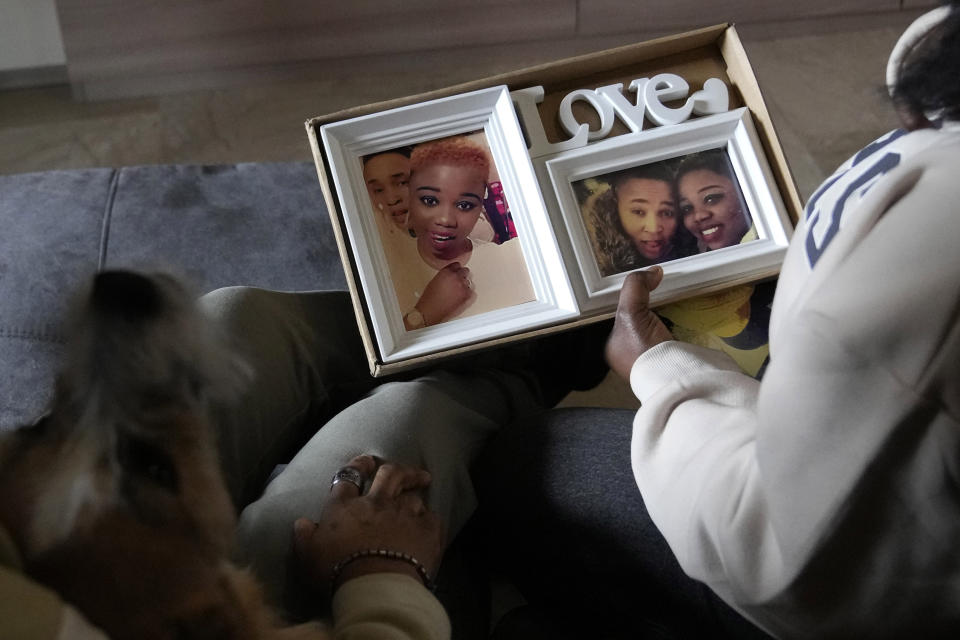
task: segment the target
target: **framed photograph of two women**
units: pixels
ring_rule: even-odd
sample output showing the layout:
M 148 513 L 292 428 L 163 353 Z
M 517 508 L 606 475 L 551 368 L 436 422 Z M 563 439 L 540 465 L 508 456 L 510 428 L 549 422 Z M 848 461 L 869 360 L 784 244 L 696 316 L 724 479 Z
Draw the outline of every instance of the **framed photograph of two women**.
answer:
M 791 234 L 791 220 L 747 106 L 729 108 L 727 84 L 714 78 L 692 88 L 681 75 L 666 73 L 634 81 L 627 89 L 614 85 L 569 92 L 558 113 L 568 137 L 560 143 L 546 141 L 539 118 L 530 107 L 541 98 L 540 87 L 512 89 L 502 84 L 307 125 L 327 197 L 374 375 L 479 348 L 524 338 L 611 316 L 621 287 L 628 273 L 658 264 L 664 269 L 664 280 L 652 296 L 653 305 L 664 305 L 777 275 Z M 625 131 L 609 136 L 614 121 Z

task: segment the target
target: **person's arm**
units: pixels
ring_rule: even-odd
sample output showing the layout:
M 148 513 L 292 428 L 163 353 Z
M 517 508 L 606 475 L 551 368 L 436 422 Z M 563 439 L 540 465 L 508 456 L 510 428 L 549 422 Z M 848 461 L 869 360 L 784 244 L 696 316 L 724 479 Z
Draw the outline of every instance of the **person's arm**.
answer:
M 27 640 L 109 640 L 103 632 L 91 624 L 73 607 L 63 601 L 58 594 L 44 586 L 31 580 L 25 575 L 0 564 L 0 618 L 3 622 L 1 636 Z
M 334 640 L 447 640 L 451 633 L 450 622 L 444 609 L 438 600 L 427 590 L 419 579 L 398 573 L 372 573 L 351 579 L 338 588 L 333 598 Z
M 605 351 L 612 369 L 629 381 L 642 406 L 635 419 L 632 456 L 635 476 L 649 511 L 687 573 L 717 588 L 727 582 L 726 570 L 733 559 L 722 555 L 731 551 L 715 536 L 720 531 L 737 548 L 744 533 L 749 535 L 751 552 L 758 551 L 757 544 L 764 544 L 753 532 L 732 531 L 741 525 L 735 519 L 748 513 L 741 508 L 752 505 L 754 485 L 752 450 L 756 419 L 750 412 L 755 403 L 758 383 L 741 372 L 735 362 L 724 353 L 674 340 L 662 322 L 649 308 L 649 291 L 659 285 L 663 272 L 658 266 L 629 276 L 622 287 L 614 328 Z M 743 522 L 763 528 L 763 519 L 751 514 Z M 727 520 L 716 523 L 717 513 Z
M 783 326 L 762 384 L 738 372 L 734 363 L 719 353 L 678 342 L 637 338 L 642 347 L 629 370 L 631 385 L 642 405 L 635 420 L 632 455 L 635 475 L 648 509 L 687 573 L 707 583 L 726 599 L 767 620 L 823 620 L 822 611 L 849 621 L 907 594 L 893 582 L 866 581 L 861 568 L 905 559 L 884 554 L 916 544 L 910 539 L 944 522 L 907 524 L 910 508 L 874 483 L 927 483 L 934 494 L 956 484 L 938 460 L 957 438 L 924 448 L 901 433 L 908 423 L 914 438 L 955 433 L 955 420 L 943 407 L 956 391 L 949 370 L 958 356 L 948 337 L 956 331 L 960 259 L 951 247 L 958 231 L 954 205 L 958 195 L 945 157 L 930 161 L 924 171 L 900 170 L 866 197 L 855 220 L 882 220 L 858 230 L 852 222 L 821 262 Z M 827 553 L 836 567 L 857 557 L 861 571 L 809 573 L 812 556 Z M 810 598 L 845 584 L 847 598 Z M 810 590 L 795 600 L 783 595 L 800 581 Z M 837 539 L 841 531 L 850 547 L 824 549 L 824 541 Z M 645 291 L 624 291 L 644 301 Z

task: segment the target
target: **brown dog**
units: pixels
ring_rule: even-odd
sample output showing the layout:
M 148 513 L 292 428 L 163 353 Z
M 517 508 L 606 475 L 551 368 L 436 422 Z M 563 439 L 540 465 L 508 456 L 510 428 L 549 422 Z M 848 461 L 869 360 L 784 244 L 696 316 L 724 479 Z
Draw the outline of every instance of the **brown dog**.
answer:
M 114 640 L 204 638 L 327 638 L 317 625 L 281 628 L 252 577 L 227 561 L 236 518 L 220 471 L 209 415 L 210 402 L 239 392 L 245 375 L 197 310 L 190 295 L 177 281 L 164 275 L 145 276 L 127 272 L 101 272 L 77 306 L 65 366 L 58 377 L 52 411 L 34 425 L 0 437 L 0 521 L 19 550 L 28 577 L 55 590 Z

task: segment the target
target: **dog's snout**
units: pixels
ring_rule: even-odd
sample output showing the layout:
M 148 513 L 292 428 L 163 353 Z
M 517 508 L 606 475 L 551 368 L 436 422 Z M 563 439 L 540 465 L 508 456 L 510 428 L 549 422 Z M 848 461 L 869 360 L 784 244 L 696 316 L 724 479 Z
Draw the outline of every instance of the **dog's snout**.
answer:
M 105 313 L 120 315 L 129 320 L 148 318 L 158 315 L 162 308 L 162 294 L 156 284 L 147 277 L 129 271 L 103 271 L 96 276 L 91 297 L 94 308 Z

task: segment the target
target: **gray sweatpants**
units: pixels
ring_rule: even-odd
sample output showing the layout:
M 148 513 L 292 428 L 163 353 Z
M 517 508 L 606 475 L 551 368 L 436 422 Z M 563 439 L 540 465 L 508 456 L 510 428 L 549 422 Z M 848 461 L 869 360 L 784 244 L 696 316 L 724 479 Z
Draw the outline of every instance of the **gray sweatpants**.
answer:
M 239 556 L 253 567 L 274 600 L 280 603 L 287 580 L 287 565 L 293 521 L 302 516 L 317 518 L 325 502 L 332 474 L 354 456 L 365 453 L 426 468 L 432 475 L 427 504 L 443 518 L 451 541 L 475 509 L 476 500 L 468 470 L 485 443 L 501 427 L 542 409 L 536 382 L 524 367 L 525 350 L 481 356 L 440 371 L 429 371 L 416 377 L 385 382 L 370 376 L 348 296 L 343 292 L 284 293 L 245 287 L 234 287 L 214 291 L 201 298 L 203 308 L 222 328 L 254 373 L 254 381 L 238 403 L 219 412 L 220 446 L 223 465 L 233 497 L 242 510 L 238 530 Z M 277 463 L 286 461 L 292 452 L 297 452 L 284 470 L 263 489 L 263 483 Z

